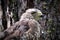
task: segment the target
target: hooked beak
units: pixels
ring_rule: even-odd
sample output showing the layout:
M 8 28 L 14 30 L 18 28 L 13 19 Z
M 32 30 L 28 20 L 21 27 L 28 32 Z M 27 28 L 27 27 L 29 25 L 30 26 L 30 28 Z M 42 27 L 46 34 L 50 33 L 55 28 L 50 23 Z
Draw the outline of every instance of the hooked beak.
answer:
M 45 16 L 41 13 L 43 12 L 38 12 L 38 16 L 40 17 L 44 17 Z

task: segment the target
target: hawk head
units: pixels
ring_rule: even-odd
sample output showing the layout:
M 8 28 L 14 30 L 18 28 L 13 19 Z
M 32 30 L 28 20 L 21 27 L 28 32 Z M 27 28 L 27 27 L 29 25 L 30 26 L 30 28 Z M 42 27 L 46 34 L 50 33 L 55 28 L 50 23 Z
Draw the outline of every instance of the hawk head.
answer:
M 35 18 L 34 19 L 38 21 L 40 18 L 40 17 L 44 17 L 43 16 L 42 12 L 38 9 L 34 8 L 29 8 L 31 9 L 27 9 L 26 12 L 27 13 L 33 14 L 31 15 Z

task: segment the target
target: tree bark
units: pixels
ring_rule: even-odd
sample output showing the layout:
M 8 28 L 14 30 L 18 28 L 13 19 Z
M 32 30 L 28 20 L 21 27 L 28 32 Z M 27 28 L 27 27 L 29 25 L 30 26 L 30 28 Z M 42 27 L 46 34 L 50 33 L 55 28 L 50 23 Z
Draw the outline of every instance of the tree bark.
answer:
M 2 12 L 3 14 L 1 7 L 2 9 L 1 4 L 1 0 L 0 3 L 0 32 L 4 30 L 4 28 L 2 24 Z

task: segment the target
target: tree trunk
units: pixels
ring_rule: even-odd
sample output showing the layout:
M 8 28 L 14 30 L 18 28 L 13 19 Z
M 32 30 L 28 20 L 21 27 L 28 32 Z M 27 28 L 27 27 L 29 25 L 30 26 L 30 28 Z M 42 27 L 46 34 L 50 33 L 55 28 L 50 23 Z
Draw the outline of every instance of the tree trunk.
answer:
M 1 4 L 1 0 L 0 3 L 0 32 L 4 30 L 4 28 L 2 24 L 2 12 L 3 14 L 1 7 L 2 9 Z

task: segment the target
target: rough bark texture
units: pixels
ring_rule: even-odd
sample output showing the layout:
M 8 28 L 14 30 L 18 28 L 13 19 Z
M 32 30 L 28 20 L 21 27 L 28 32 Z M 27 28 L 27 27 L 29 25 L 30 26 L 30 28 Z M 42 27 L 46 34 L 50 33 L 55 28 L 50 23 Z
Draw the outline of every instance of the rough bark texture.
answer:
M 0 32 L 4 30 L 4 28 L 2 24 L 2 15 L 3 11 L 2 13 L 1 1 L 0 2 Z

